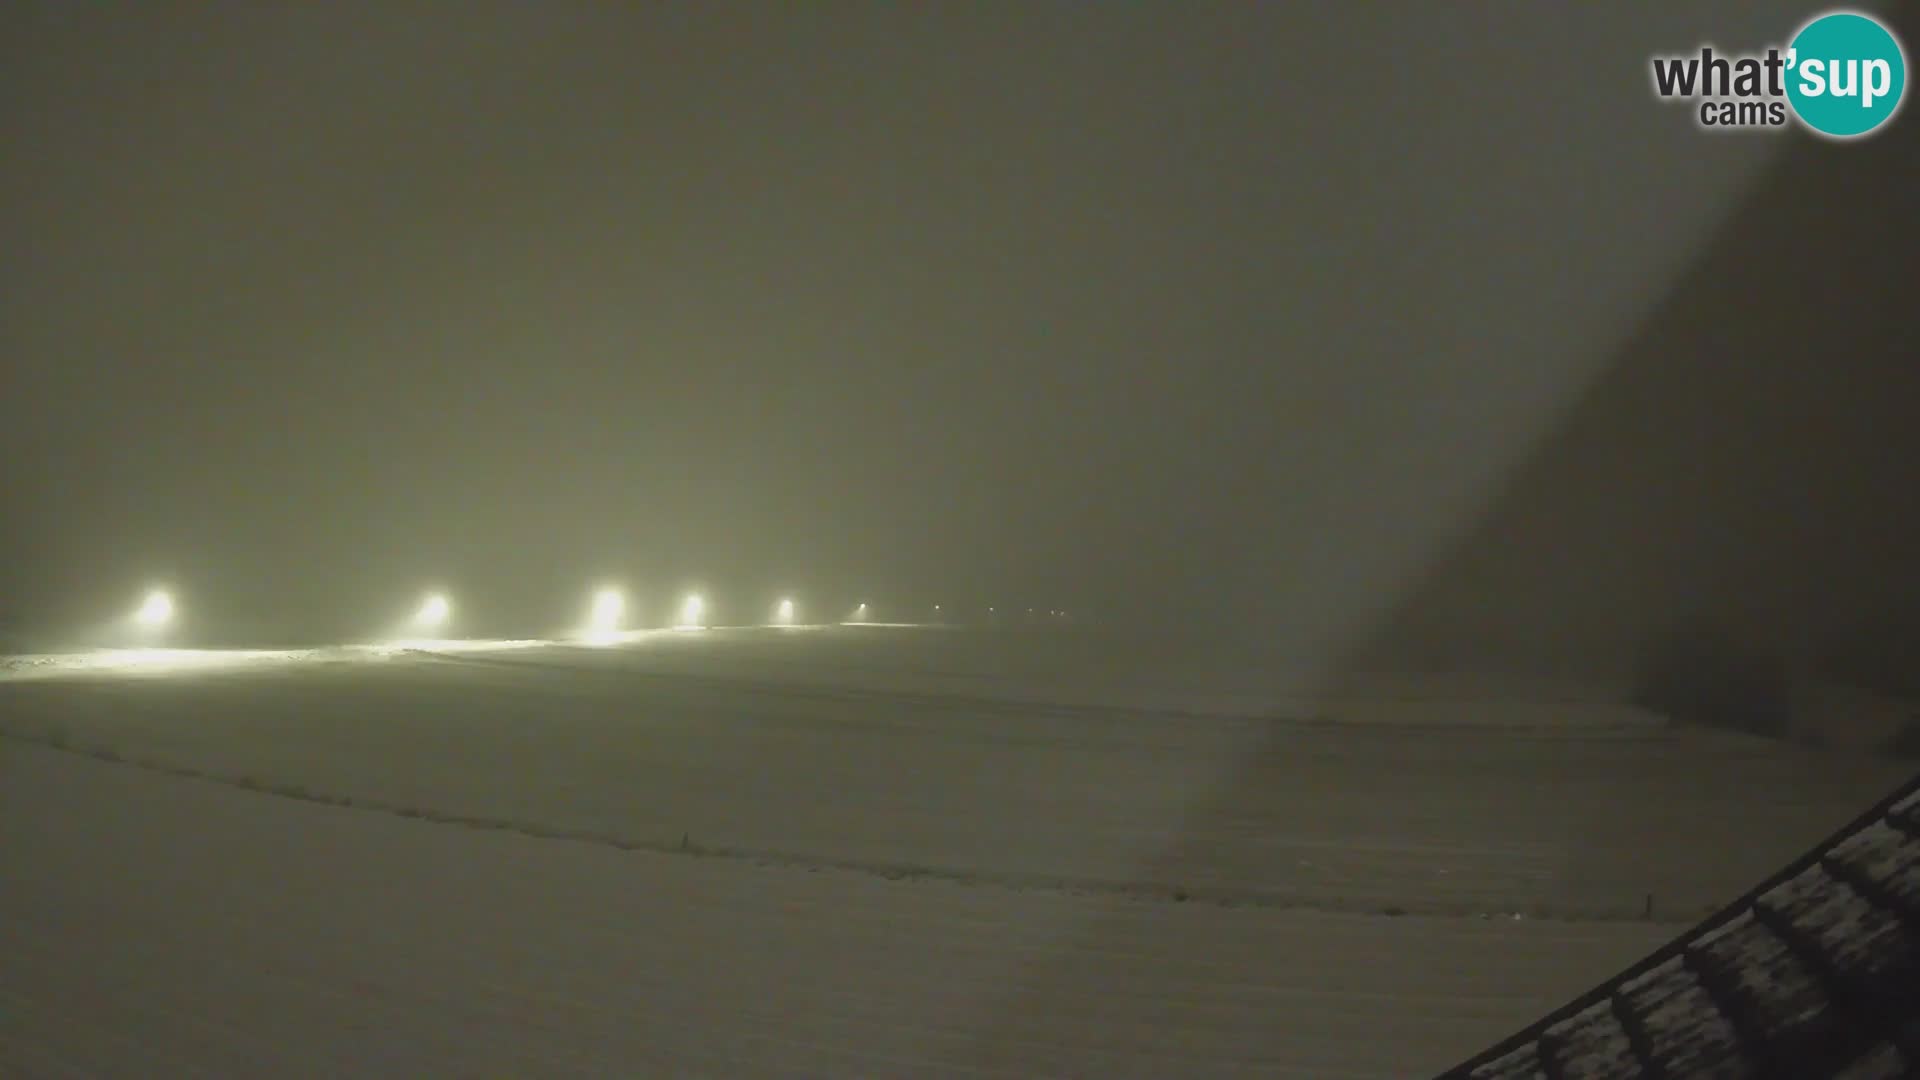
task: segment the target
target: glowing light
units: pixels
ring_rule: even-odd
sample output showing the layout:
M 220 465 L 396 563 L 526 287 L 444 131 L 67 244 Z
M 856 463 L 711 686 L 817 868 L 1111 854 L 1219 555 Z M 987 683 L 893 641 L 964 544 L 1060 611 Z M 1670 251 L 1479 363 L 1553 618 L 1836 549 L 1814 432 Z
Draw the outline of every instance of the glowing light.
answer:
M 433 593 L 425 598 L 413 617 L 414 624 L 424 628 L 438 628 L 444 626 L 450 615 L 450 603 L 443 594 Z
M 615 643 L 621 638 L 621 629 L 626 608 L 625 597 L 619 589 L 608 587 L 597 590 L 593 595 L 585 625 L 579 635 L 590 644 L 603 645 Z
M 599 631 L 613 631 L 619 628 L 625 609 L 625 598 L 617 589 L 606 588 L 600 590 L 594 595 L 589 617 L 589 627 Z
M 682 603 L 680 625 L 687 628 L 696 628 L 702 625 L 701 621 L 704 611 L 704 600 L 697 594 L 690 594 Z
M 174 605 L 170 596 L 166 591 L 156 589 L 148 593 L 140 606 L 134 613 L 134 620 L 141 625 L 149 627 L 161 627 L 171 622 L 174 616 Z
M 795 614 L 795 605 L 793 600 L 789 598 L 783 598 L 778 603 L 775 613 L 775 623 L 785 625 L 791 624 L 794 620 Z

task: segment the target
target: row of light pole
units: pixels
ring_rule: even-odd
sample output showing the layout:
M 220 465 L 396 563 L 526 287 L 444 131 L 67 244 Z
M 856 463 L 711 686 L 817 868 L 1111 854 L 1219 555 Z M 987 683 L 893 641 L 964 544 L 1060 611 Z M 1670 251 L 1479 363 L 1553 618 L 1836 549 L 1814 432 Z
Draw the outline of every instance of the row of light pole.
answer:
M 580 636 L 588 640 L 611 641 L 628 632 L 626 595 L 618 588 L 603 587 L 593 592 Z M 406 624 L 410 632 L 428 635 L 443 633 L 452 619 L 453 607 L 446 593 L 432 592 L 424 596 Z M 178 615 L 172 594 L 162 588 L 147 592 L 131 616 L 132 623 L 149 631 L 158 631 L 173 623 Z M 676 629 L 697 629 L 705 627 L 706 602 L 699 593 L 690 593 L 680 601 Z M 778 599 L 772 611 L 772 625 L 789 626 L 797 624 L 797 605 L 791 597 Z M 848 622 L 861 623 L 869 621 L 871 608 L 863 601 L 852 610 Z M 1049 610 L 1044 614 L 1064 618 L 1064 610 Z M 937 617 L 942 611 L 942 605 L 936 604 L 931 608 Z M 1028 608 L 1028 615 L 1035 615 L 1035 609 Z M 997 609 L 989 607 L 989 616 Z

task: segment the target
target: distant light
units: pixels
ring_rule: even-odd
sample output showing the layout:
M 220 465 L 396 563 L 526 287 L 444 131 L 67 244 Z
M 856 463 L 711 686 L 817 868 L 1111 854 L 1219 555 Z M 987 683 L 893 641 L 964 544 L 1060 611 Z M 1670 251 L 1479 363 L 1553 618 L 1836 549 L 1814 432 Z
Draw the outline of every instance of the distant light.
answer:
M 691 594 L 684 600 L 681 610 L 681 625 L 687 627 L 697 627 L 701 625 L 701 620 L 704 610 L 704 600 L 697 594 Z
M 436 593 L 427 596 L 415 614 L 413 620 L 415 625 L 423 628 L 436 629 L 444 626 L 450 615 L 450 603 L 444 594 Z
M 625 609 L 625 598 L 619 590 L 611 588 L 604 588 L 597 591 L 594 595 L 589 617 L 589 626 L 593 629 L 601 631 L 612 631 L 618 629 Z
M 795 616 L 795 605 L 793 600 L 789 598 L 783 598 L 778 603 L 775 615 L 775 621 L 780 624 L 791 624 Z
M 624 596 L 620 590 L 609 587 L 599 589 L 594 593 L 581 637 L 589 643 L 602 645 L 615 643 L 619 638 L 626 606 Z
M 155 628 L 166 625 L 172 621 L 175 611 L 173 602 L 169 594 L 164 590 L 155 589 L 149 592 L 133 616 L 135 621 L 141 625 Z
M 941 611 L 941 606 L 942 605 L 938 604 L 933 605 L 933 610 L 937 611 Z

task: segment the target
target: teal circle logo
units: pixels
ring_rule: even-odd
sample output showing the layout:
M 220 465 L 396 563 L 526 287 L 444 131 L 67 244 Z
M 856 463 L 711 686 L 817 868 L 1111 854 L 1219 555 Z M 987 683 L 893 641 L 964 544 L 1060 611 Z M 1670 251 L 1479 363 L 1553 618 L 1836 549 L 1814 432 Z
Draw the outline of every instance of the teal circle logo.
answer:
M 1854 12 L 1832 12 L 1809 21 L 1789 43 L 1786 93 L 1792 108 L 1802 122 L 1815 132 L 1833 138 L 1853 138 L 1876 130 L 1896 115 L 1905 94 L 1906 59 L 1899 41 L 1877 19 Z

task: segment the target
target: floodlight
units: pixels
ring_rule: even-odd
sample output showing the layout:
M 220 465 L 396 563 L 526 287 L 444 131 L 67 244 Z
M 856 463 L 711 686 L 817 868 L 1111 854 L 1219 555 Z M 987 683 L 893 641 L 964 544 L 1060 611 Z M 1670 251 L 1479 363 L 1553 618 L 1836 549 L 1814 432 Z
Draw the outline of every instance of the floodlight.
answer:
M 147 594 L 133 616 L 134 620 L 142 626 L 158 628 L 172 621 L 174 614 L 174 605 L 171 597 L 165 590 L 154 589 Z
M 415 625 L 423 628 L 436 629 L 442 627 L 448 620 L 450 613 L 450 603 L 443 594 L 435 593 L 427 596 L 414 615 L 413 621 Z
M 594 595 L 589 617 L 589 626 L 593 631 L 610 632 L 618 629 L 625 609 L 625 598 L 619 590 L 611 588 L 604 588 L 597 591 Z

